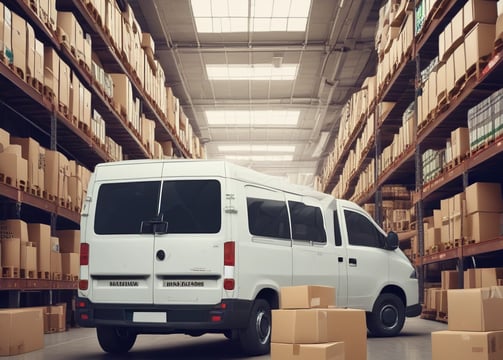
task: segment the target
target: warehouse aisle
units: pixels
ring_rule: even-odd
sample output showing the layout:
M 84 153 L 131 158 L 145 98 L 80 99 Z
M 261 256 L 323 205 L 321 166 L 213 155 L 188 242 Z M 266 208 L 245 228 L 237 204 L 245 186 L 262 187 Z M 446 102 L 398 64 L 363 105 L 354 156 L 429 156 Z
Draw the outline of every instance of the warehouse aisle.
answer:
M 133 350 L 128 354 L 127 359 L 175 359 L 179 360 L 190 359 L 210 359 L 214 360 L 221 359 L 231 360 L 236 359 L 255 359 L 268 360 L 271 356 L 251 357 L 242 357 L 239 353 L 239 347 L 231 345 L 222 335 L 207 335 L 197 338 L 181 335 L 160 336 L 154 335 L 139 336 Z M 407 319 L 402 335 L 394 338 L 368 338 L 368 360 L 426 360 L 431 359 L 431 331 L 446 330 L 447 325 L 439 322 L 425 320 L 418 318 Z M 5 357 L 10 360 L 80 360 L 103 359 L 124 359 L 124 356 L 115 357 L 106 355 L 101 349 L 96 338 L 94 329 L 78 328 L 66 332 L 45 335 L 45 349 L 17 356 Z

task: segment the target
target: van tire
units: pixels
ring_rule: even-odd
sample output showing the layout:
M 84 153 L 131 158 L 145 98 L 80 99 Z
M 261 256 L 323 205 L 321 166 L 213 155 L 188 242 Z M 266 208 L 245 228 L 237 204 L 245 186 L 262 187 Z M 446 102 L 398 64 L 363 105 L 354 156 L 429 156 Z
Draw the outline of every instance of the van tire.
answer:
M 252 356 L 268 354 L 270 351 L 271 325 L 271 309 L 269 303 L 263 299 L 256 299 L 252 307 L 247 328 L 240 330 L 239 337 L 241 348 L 246 354 Z
M 100 345 L 102 349 L 106 352 L 114 354 L 122 354 L 127 353 L 131 349 L 135 342 L 138 334 L 130 332 L 127 328 L 103 327 L 97 327 L 97 337 Z
M 405 307 L 403 302 L 397 295 L 390 293 L 384 293 L 379 296 L 374 304 L 372 312 L 367 314 L 367 328 L 373 336 L 382 337 L 389 337 L 398 335 L 404 326 L 405 320 Z

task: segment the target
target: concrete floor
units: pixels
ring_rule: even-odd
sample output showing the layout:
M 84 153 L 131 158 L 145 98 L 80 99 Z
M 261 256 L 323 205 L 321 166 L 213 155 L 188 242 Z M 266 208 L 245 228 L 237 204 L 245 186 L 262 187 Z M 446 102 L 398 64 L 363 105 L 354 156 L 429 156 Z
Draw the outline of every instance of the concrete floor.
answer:
M 230 342 L 222 335 L 205 335 L 196 339 L 185 335 L 147 335 L 139 336 L 134 346 L 127 356 L 116 357 L 108 355 L 102 351 L 97 341 L 94 329 L 82 328 L 73 328 L 65 332 L 45 335 L 45 349 L 17 356 L 5 357 L 10 360 L 80 360 L 103 359 L 170 359 L 183 360 L 210 359 L 214 360 L 221 359 L 229 360 L 238 359 L 255 359 L 268 360 L 271 356 L 245 357 L 239 354 L 239 348 Z M 418 318 L 407 319 L 401 336 L 393 338 L 368 338 L 368 360 L 426 360 L 431 359 L 431 331 L 446 330 L 447 324 Z

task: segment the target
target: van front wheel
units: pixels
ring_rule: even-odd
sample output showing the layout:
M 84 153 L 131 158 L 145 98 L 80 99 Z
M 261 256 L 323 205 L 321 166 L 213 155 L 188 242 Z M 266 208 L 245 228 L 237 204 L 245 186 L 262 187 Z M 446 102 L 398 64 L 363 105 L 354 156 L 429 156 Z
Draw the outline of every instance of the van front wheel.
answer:
M 127 353 L 131 349 L 135 342 L 137 337 L 137 333 L 133 333 L 126 328 L 104 327 L 97 327 L 97 335 L 99 343 L 102 349 L 106 352 L 114 354 L 122 354 Z
M 260 299 L 256 299 L 252 307 L 247 328 L 240 330 L 239 337 L 241 347 L 246 354 L 254 356 L 268 354 L 270 350 L 271 322 L 271 309 L 269 304 L 266 300 Z
M 388 293 L 382 293 L 377 299 L 371 313 L 367 313 L 367 327 L 372 335 L 382 337 L 389 337 L 398 335 L 404 326 L 405 318 L 405 308 L 404 304 L 400 298 L 394 294 Z

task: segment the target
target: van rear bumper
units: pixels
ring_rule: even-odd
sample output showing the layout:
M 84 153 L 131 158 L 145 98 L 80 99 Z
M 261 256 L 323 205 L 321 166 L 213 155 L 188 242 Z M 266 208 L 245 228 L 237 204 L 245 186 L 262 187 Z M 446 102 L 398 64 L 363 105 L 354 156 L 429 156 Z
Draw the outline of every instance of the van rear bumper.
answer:
M 253 301 L 231 299 L 225 300 L 215 305 L 163 305 L 141 304 L 113 304 L 93 303 L 85 298 L 77 298 L 76 309 L 77 323 L 82 327 L 97 327 L 102 326 L 125 327 L 135 330 L 139 333 L 177 333 L 222 332 L 227 330 L 243 328 L 247 326 Z M 137 322 L 133 321 L 134 312 L 157 312 L 166 313 L 166 322 Z
M 406 315 L 406 317 L 415 317 L 420 315 L 422 311 L 422 309 L 421 304 L 417 304 L 409 306 L 408 306 L 405 313 Z

